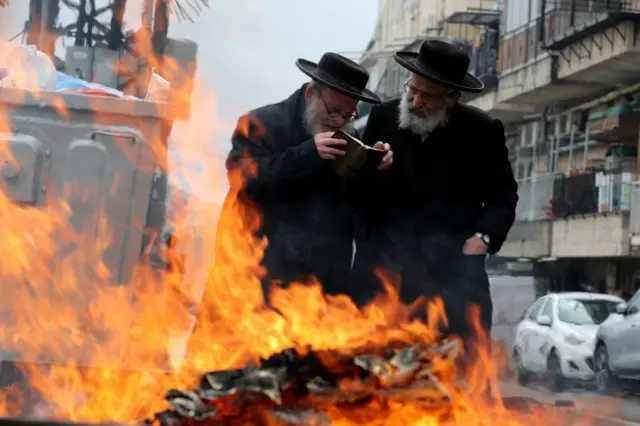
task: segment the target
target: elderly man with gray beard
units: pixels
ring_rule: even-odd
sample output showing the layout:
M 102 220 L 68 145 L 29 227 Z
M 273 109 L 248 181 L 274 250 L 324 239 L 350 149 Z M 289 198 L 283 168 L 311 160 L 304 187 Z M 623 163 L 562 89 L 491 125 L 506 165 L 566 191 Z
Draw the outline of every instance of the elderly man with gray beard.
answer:
M 230 170 L 239 167 L 246 171 L 246 185 L 239 197 L 239 202 L 257 206 L 264 217 L 258 236 L 267 238 L 268 244 L 262 262 L 268 273 L 263 282 L 265 296 L 268 297 L 268 285 L 272 283 L 308 282 L 314 277 L 322 284 L 325 292 L 330 294 L 347 293 L 351 268 L 354 233 L 354 213 L 347 179 L 338 175 L 330 165 L 331 161 L 344 154 L 345 140 L 331 138 L 337 129 L 354 133 L 351 124 L 355 118 L 358 101 L 378 104 L 382 99 L 366 88 L 369 78 L 368 72 L 358 64 L 336 53 L 325 53 L 317 64 L 303 59 L 298 59 L 297 67 L 312 79 L 283 101 L 256 109 L 241 118 L 232 138 L 232 149 L 226 163 Z M 388 151 L 379 166 L 382 171 L 392 164 L 392 154 L 383 143 L 377 146 Z M 237 214 L 225 204 L 221 218 L 223 224 L 225 214 Z M 224 242 L 224 226 L 220 226 L 217 240 Z
M 498 252 L 514 222 L 517 200 L 517 185 L 509 162 L 502 123 L 476 108 L 458 103 L 462 92 L 481 92 L 484 84 L 467 71 L 470 60 L 467 54 L 449 43 L 436 39 L 424 41 L 418 53 L 398 52 L 395 56 L 396 61 L 411 72 L 403 97 L 386 101 L 372 108 L 362 140 L 371 146 L 380 141 L 389 144 L 394 153 L 394 165 L 387 170 L 369 178 L 359 191 L 358 212 L 363 231 L 357 238 L 354 266 L 354 281 L 358 288 L 358 302 L 367 303 L 381 287 L 375 269 L 379 267 L 390 275 L 400 278 L 400 298 L 408 304 L 423 296 L 427 298 L 440 297 L 444 301 L 448 322 L 447 330 L 468 340 L 477 337 L 477 329 L 489 333 L 492 320 L 492 304 L 484 262 L 486 255 Z M 473 305 L 479 307 L 480 313 L 476 328 L 469 323 L 469 308 Z

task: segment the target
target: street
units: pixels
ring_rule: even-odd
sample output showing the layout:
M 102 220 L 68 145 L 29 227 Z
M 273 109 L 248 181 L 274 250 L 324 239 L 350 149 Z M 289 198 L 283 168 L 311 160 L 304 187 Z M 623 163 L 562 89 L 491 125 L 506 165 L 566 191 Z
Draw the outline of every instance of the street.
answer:
M 576 406 L 575 410 L 604 417 L 604 423 L 597 422 L 600 424 L 607 424 L 612 426 L 617 424 L 640 425 L 640 398 L 632 396 L 627 396 L 619 398 L 601 396 L 594 391 L 584 389 L 576 388 L 566 392 L 558 393 L 551 392 L 544 384 L 533 384 L 525 388 L 520 386 L 513 380 L 509 380 L 501 382 L 501 387 L 503 396 L 517 396 L 533 398 L 544 403 L 552 403 L 557 400 L 569 400 L 574 402 Z
M 517 396 L 530 397 L 542 402 L 551 403 L 557 400 L 572 400 L 576 405 L 576 409 L 612 418 L 611 424 L 630 424 L 627 422 L 637 422 L 640 426 L 640 398 L 631 395 L 619 398 L 601 396 L 592 389 L 588 389 L 583 386 L 574 386 L 568 392 L 555 393 L 542 383 L 533 383 L 526 388 L 519 386 L 514 379 L 503 381 L 501 387 L 504 396 Z M 493 339 L 503 342 L 506 348 L 510 348 L 513 342 L 513 334 L 523 312 L 536 300 L 534 280 L 530 277 L 490 276 L 491 288 L 494 305 L 494 323 L 491 334 Z

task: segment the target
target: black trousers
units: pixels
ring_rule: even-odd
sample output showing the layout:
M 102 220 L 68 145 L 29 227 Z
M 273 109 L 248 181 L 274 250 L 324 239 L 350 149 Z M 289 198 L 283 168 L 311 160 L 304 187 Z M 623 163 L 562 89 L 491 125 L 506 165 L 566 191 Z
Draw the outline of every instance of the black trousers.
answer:
M 410 254 L 389 263 L 391 267 L 381 267 L 392 276 L 399 276 L 400 280 L 399 296 L 403 303 L 410 304 L 421 298 L 429 300 L 439 298 L 444 302 L 446 321 L 442 321 L 439 327 L 442 332 L 456 335 L 463 339 L 466 346 L 475 347 L 485 343 L 479 341 L 489 337 L 492 324 L 493 307 L 490 293 L 488 277 L 484 265 L 485 255 L 463 255 L 459 246 L 448 248 L 427 246 L 424 250 L 414 247 Z M 370 302 L 382 289 L 380 279 L 372 273 L 375 263 L 383 258 L 365 245 L 359 254 L 356 250 L 356 261 L 352 277 L 351 289 L 357 303 L 362 306 Z M 428 314 L 426 308 L 416 310 L 414 317 L 427 321 Z

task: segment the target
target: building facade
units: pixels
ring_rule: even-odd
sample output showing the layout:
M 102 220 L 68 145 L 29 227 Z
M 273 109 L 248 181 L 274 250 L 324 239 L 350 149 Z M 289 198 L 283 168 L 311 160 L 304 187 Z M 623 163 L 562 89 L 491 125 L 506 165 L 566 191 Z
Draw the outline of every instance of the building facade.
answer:
M 400 43 L 407 49 L 417 48 L 422 38 L 430 36 L 448 37 L 467 49 L 473 59 L 469 70 L 485 82 L 486 90 L 478 95 L 468 96 L 463 100 L 504 121 L 514 172 L 519 183 L 519 202 L 516 222 L 500 254 L 520 265 L 525 264 L 553 290 L 579 289 L 588 286 L 601 291 L 635 291 L 640 284 L 640 189 L 637 183 L 640 110 L 640 0 L 504 0 L 500 2 L 424 1 L 409 2 L 421 11 L 405 7 L 404 24 L 416 15 L 422 25 L 406 25 L 402 31 L 385 29 L 385 25 L 399 28 L 398 15 L 391 15 L 395 1 L 381 1 L 379 28 L 363 57 L 363 64 L 376 72 L 371 86 L 385 97 L 400 94 L 406 73 L 389 60 L 388 50 L 397 50 Z

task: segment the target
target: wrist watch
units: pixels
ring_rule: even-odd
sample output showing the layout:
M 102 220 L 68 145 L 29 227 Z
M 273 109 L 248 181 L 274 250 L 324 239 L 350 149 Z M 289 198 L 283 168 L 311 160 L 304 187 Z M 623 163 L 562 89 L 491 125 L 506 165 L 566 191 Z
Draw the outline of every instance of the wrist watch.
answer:
M 480 232 L 478 232 L 473 235 L 479 238 L 488 246 L 490 246 L 490 236 L 487 234 Z

